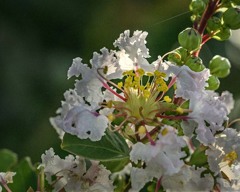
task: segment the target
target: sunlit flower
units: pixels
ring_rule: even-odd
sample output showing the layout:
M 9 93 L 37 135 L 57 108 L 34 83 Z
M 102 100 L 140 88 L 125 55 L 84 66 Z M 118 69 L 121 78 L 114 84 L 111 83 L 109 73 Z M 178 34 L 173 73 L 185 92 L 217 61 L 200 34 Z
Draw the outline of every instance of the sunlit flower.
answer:
M 159 179 L 164 176 L 170 176 L 179 172 L 181 168 L 184 164 L 181 158 L 183 158 L 186 154 L 180 150 L 186 145 L 186 144 L 183 138 L 177 136 L 175 129 L 169 126 L 165 126 L 162 131 L 158 136 L 158 140 L 153 143 L 144 144 L 139 142 L 132 146 L 132 150 L 130 154 L 130 158 L 134 163 L 138 163 L 140 161 L 145 164 L 145 168 L 133 168 L 131 172 L 132 190 L 135 191 L 139 191 L 146 183 L 150 181 L 154 178 Z
M 59 191 L 64 189 L 68 192 L 75 191 L 81 191 L 85 192 L 96 191 L 105 191 L 103 192 L 113 191 L 112 181 L 109 180 L 110 171 L 106 170 L 101 164 L 100 166 L 98 162 L 91 161 L 91 166 L 87 168 L 85 160 L 82 158 L 69 155 L 63 159 L 54 153 L 52 148 L 45 152 L 42 156 L 42 166 L 44 167 L 44 171 L 47 180 L 49 184 L 53 187 L 55 191 Z
M 182 192 L 189 191 L 211 191 L 214 185 L 214 181 L 213 177 L 209 174 L 204 174 L 204 177 L 202 177 L 202 173 L 207 169 L 202 168 L 198 168 L 192 167 L 186 165 L 184 166 L 183 166 L 179 172 L 173 175 L 169 176 L 164 176 L 161 181 L 162 185 L 167 192 L 176 191 Z

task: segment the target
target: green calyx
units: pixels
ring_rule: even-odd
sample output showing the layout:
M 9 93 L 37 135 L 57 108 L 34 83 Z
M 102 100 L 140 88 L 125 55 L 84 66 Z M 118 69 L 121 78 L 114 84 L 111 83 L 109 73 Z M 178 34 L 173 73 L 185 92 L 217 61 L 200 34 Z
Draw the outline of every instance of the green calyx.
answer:
M 202 14 L 204 12 L 206 5 L 207 4 L 203 1 L 201 0 L 192 0 L 192 1 L 189 6 L 189 9 L 195 14 Z
M 168 55 L 168 60 L 171 61 L 171 62 L 181 66 L 184 64 L 189 55 L 190 54 L 188 50 L 183 48 L 184 47 L 180 47 L 176 49 Z
M 240 10 L 239 8 L 235 8 L 231 7 L 232 8 L 226 9 L 228 10 L 224 12 L 223 17 L 224 24 L 231 29 L 234 29 L 235 30 L 240 28 Z
M 213 57 L 209 64 L 210 73 L 215 76 L 221 78 L 223 78 L 227 76 L 228 74 L 229 76 L 231 65 L 228 59 L 224 57 L 217 55 Z
M 178 38 L 179 43 L 181 46 L 189 51 L 194 51 L 200 48 L 201 43 L 202 39 L 201 35 L 198 32 L 198 31 L 192 28 L 188 28 L 179 33 Z
M 192 56 L 188 59 L 187 60 L 185 64 L 186 65 L 192 70 L 196 72 L 198 72 L 202 71 L 205 67 L 203 64 L 203 63 L 200 57 Z
M 207 85 L 206 90 L 217 90 L 218 89 L 220 85 L 220 81 L 219 80 L 216 76 L 213 75 L 209 77 L 208 82 L 207 80 L 208 86 Z

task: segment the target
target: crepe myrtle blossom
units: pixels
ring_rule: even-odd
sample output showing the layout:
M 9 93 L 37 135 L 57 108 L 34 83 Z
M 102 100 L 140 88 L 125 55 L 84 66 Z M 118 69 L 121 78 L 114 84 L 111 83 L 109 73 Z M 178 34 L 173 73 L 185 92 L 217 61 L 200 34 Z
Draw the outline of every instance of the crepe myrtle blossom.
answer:
M 214 135 L 219 131 L 224 131 L 224 122 L 228 120 L 227 114 L 228 115 L 232 107 L 233 103 L 233 99 L 231 94 L 227 92 L 223 92 L 221 96 L 217 93 L 212 91 L 206 91 L 208 90 L 198 93 L 196 92 L 192 94 L 191 98 L 189 102 L 189 110 L 192 112 L 188 114 L 189 118 L 188 121 L 182 122 L 183 131 L 185 135 L 191 137 L 194 131 L 196 132 L 198 140 L 205 145 L 209 145 L 214 143 L 215 139 Z
M 125 131 L 126 124 L 133 128 L 133 134 L 138 134 L 140 126 L 146 127 L 151 126 L 155 129 L 149 134 L 154 134 L 160 130 L 158 126 L 164 124 L 163 120 L 187 120 L 186 114 L 188 110 L 182 109 L 178 104 L 174 103 L 173 95 L 167 95 L 168 90 L 172 87 L 175 82 L 173 78 L 167 82 L 165 73 L 158 70 L 157 61 L 151 64 L 145 59 L 149 57 L 148 50 L 146 46 L 146 40 L 147 32 L 135 31 L 131 37 L 128 29 L 113 43 L 117 47 L 121 50 L 116 51 L 108 50 L 105 48 L 101 49 L 101 53 L 94 53 L 89 65 L 83 64 L 81 58 L 74 59 L 72 65 L 68 71 L 68 79 L 74 76 L 82 78 L 76 81 L 74 89 L 64 94 L 66 101 L 62 101 L 62 107 L 56 112 L 60 115 L 50 119 L 53 125 L 61 135 L 61 139 L 63 134 L 61 130 L 70 134 L 77 135 L 80 139 L 84 139 L 88 138 L 93 141 L 100 140 L 104 133 L 107 127 L 117 130 Z M 112 125 L 111 122 L 120 118 L 125 119 L 118 125 Z M 130 137 L 135 140 L 139 139 L 138 135 L 133 136 L 126 133 Z
M 13 176 L 17 175 L 16 174 L 16 172 L 12 172 L 8 171 L 9 172 L 0 172 L 0 185 L 1 183 L 0 187 L 0 191 L 2 191 L 2 189 L 1 184 L 6 190 L 11 191 L 8 187 L 7 183 L 8 184 L 9 183 L 13 183 Z
M 131 173 L 131 179 L 132 187 L 131 191 L 139 191 L 147 182 L 152 181 L 154 177 L 160 182 L 163 176 L 170 176 L 179 172 L 184 164 L 184 162 L 180 159 L 187 155 L 183 151 L 182 153 L 181 148 L 187 145 L 182 137 L 177 136 L 176 129 L 170 126 L 164 126 L 161 132 L 158 136 L 157 140 L 146 144 L 139 142 L 133 145 L 130 154 L 130 158 L 136 165 L 140 161 L 145 164 L 144 168 L 132 168 Z
M 62 102 L 62 108 L 58 109 L 57 111 L 60 115 L 54 118 L 50 118 L 50 121 L 58 133 L 60 138 L 62 139 L 65 131 L 66 132 L 77 136 L 81 139 L 86 139 L 88 138 L 94 141 L 100 140 L 106 129 L 108 125 L 108 121 L 107 117 L 98 113 L 94 110 L 92 106 L 86 105 L 82 97 L 77 94 L 75 90 L 70 90 L 64 93 L 65 101 Z
M 91 161 L 91 165 L 87 168 L 86 164 L 85 159 L 79 157 L 75 157 L 72 155 L 68 155 L 65 159 L 61 159 L 58 155 L 55 154 L 52 148 L 48 149 L 42 156 L 42 162 L 41 166 L 43 166 L 45 175 L 46 175 L 46 179 L 51 186 L 55 191 L 59 191 L 63 189 L 67 192 L 76 191 L 87 191 L 85 192 L 98 191 L 109 192 L 113 191 L 113 186 L 112 182 L 109 178 L 110 173 L 103 165 L 99 165 L 98 161 Z
M 208 69 L 203 69 L 202 71 L 198 72 L 193 71 L 187 66 L 186 65 L 180 66 L 175 65 L 169 62 L 165 62 L 160 65 L 160 70 L 161 70 L 167 74 L 168 76 L 172 76 L 176 78 L 176 86 L 177 88 L 175 92 L 175 96 L 187 100 L 189 100 L 195 92 L 200 93 L 205 90 L 206 82 L 208 79 L 210 75 L 210 73 Z
M 210 75 L 209 69 L 204 69 L 199 72 L 195 72 L 191 70 L 188 66 L 177 66 L 172 64 L 168 62 L 164 62 L 160 67 L 160 69 L 170 76 L 173 76 L 176 80 L 176 84 L 175 97 L 179 99 L 180 103 L 188 101 L 189 103 L 189 109 L 188 118 L 186 121 L 182 121 L 182 126 L 184 134 L 189 137 L 192 137 L 194 132 L 197 134 L 197 138 L 202 144 L 207 145 L 212 144 L 215 140 L 214 136 L 217 131 L 223 131 L 224 127 L 223 126 L 224 122 L 228 119 L 227 115 L 228 115 L 233 107 L 234 102 L 231 94 L 227 91 L 223 92 L 221 96 L 216 93 L 212 91 L 204 90 L 207 85 L 206 81 L 207 81 Z
M 239 132 L 238 132 L 234 129 L 230 128 L 226 128 L 221 134 L 217 136 L 215 143 L 206 150 L 206 154 L 208 158 L 208 162 L 210 170 L 216 175 L 220 174 L 224 174 L 228 181 L 230 186 L 231 186 L 236 189 L 240 190 L 240 182 L 239 184 L 240 178 L 240 163 L 239 165 L 240 157 L 240 143 Z
M 195 191 L 211 191 L 213 188 L 214 184 L 214 180 L 211 174 L 204 174 L 204 177 L 202 177 L 203 174 L 206 169 L 204 168 L 197 168 L 193 166 L 184 165 L 179 172 L 170 176 L 163 176 L 161 182 L 163 187 L 167 192 L 176 191 L 176 188 L 178 192 Z

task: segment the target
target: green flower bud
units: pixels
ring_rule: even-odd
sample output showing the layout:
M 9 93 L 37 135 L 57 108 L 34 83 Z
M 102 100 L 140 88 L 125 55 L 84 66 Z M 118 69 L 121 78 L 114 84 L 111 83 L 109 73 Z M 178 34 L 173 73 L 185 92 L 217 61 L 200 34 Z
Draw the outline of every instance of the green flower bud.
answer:
M 176 64 L 181 65 L 181 55 L 176 51 L 177 52 L 173 52 L 168 55 L 168 61 L 172 62 Z
M 200 48 L 200 46 L 202 39 L 201 35 L 196 30 L 192 28 L 188 28 L 184 30 L 180 33 L 179 32 L 178 38 L 179 44 L 184 48 L 190 51 L 192 51 L 196 50 Z
M 207 80 L 208 86 L 207 85 L 206 90 L 217 90 L 218 89 L 220 85 L 220 81 L 219 80 L 216 76 L 213 75 L 209 77 L 208 82 Z
M 240 5 L 240 0 L 232 0 L 230 1 L 236 5 Z
M 206 28 L 209 33 L 212 33 L 217 31 L 221 29 L 222 26 L 221 19 L 215 16 L 214 16 L 210 18 L 207 23 L 207 28 Z
M 187 49 L 185 49 L 181 47 L 180 47 L 176 49 L 168 55 L 168 60 L 172 62 L 177 64 L 178 65 L 182 65 L 184 64 L 186 59 L 189 55 L 190 54 Z
M 231 29 L 227 28 L 229 27 L 222 26 L 218 32 L 212 36 L 213 38 L 217 40 L 222 41 L 229 39 L 231 35 L 232 34 Z
M 226 9 L 228 10 L 224 12 L 223 17 L 224 24 L 231 29 L 239 29 L 240 27 L 240 9 L 236 8 L 232 8 L 232 7 L 228 9 Z
M 195 14 L 202 14 L 204 11 L 206 6 L 205 2 L 204 2 L 201 0 L 192 0 L 192 1 L 189 6 L 190 11 L 191 11 Z
M 217 55 L 213 57 L 209 64 L 210 73 L 215 76 L 221 78 L 223 78 L 227 76 L 228 74 L 229 76 L 231 65 L 228 59 L 224 57 Z
M 201 71 L 206 67 L 204 66 L 202 61 L 201 58 L 193 56 L 191 57 L 186 61 L 185 65 L 186 65 L 192 70 L 196 72 L 200 72 Z
M 185 62 L 187 58 L 190 54 L 188 50 L 182 47 L 180 47 L 176 49 L 177 51 L 181 56 L 182 63 L 183 62 Z

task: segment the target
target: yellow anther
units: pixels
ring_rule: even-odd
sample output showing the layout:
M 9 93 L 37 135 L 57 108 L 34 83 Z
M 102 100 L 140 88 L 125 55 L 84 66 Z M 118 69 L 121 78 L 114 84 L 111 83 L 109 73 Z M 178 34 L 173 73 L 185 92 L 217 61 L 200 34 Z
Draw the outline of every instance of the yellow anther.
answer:
M 136 76 L 134 77 L 134 81 L 140 82 L 140 77 Z
M 146 73 L 145 72 L 142 68 L 140 68 L 135 71 L 141 76 L 142 76 Z
M 228 161 L 232 162 L 236 160 L 238 157 L 237 153 L 234 151 L 229 152 L 231 153 L 226 154 L 225 158 L 224 156 L 224 161 Z
M 157 77 L 166 77 L 166 74 L 162 72 L 158 71 L 154 71 L 154 75 Z
M 141 86 L 143 85 L 139 86 L 139 88 L 142 92 L 145 88 L 145 86 Z
M 123 82 L 120 82 L 117 84 L 118 88 L 122 88 L 123 86 Z
M 184 109 L 180 107 L 177 107 L 176 112 L 180 113 L 178 114 L 183 114 L 184 113 Z
M 144 98 L 149 98 L 149 97 L 151 94 L 149 90 L 144 90 L 143 93 Z
M 156 77 L 160 77 L 161 76 L 161 72 L 156 70 L 155 69 L 154 74 Z
M 164 83 L 163 85 L 162 85 L 158 87 L 157 88 L 158 91 L 161 92 L 167 92 L 168 88 Z
M 164 137 L 168 132 L 168 129 L 166 128 L 164 128 L 161 132 L 161 133 Z
M 105 66 L 103 70 L 103 73 L 106 74 L 107 74 L 108 70 L 108 66 Z
M 109 121 L 110 122 L 114 121 L 115 117 L 115 115 L 111 114 L 110 113 L 107 117 Z
M 168 104 L 169 103 L 173 100 L 168 96 L 164 96 L 163 100 L 164 98 L 164 102 L 165 100 Z
M 138 129 L 138 133 L 141 134 L 145 134 L 146 132 L 146 128 L 144 126 L 140 126 Z
M 112 108 L 113 103 L 111 99 L 110 101 L 107 102 L 106 105 L 108 108 Z

